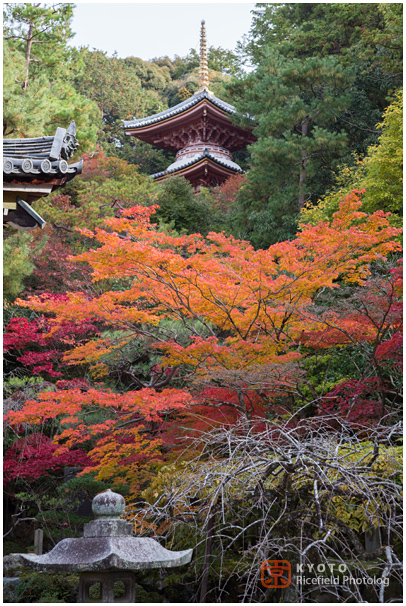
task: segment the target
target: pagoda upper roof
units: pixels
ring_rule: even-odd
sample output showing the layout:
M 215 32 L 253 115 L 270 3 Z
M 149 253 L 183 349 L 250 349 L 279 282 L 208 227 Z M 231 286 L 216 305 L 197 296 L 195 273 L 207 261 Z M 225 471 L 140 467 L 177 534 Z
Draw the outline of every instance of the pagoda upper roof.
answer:
M 123 121 L 125 129 L 143 128 L 143 127 L 158 123 L 180 114 L 193 107 L 202 101 L 207 100 L 220 109 L 229 114 L 236 114 L 237 112 L 234 106 L 218 98 L 208 90 L 205 89 L 196 93 L 191 97 L 174 106 L 156 114 L 144 118 L 129 120 L 131 121 Z

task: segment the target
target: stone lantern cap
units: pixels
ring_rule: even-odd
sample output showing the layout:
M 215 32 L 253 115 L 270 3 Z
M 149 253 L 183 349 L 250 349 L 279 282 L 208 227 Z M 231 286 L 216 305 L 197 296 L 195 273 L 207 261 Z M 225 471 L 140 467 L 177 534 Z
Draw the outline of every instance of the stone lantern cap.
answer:
M 93 498 L 92 509 L 96 519 L 84 525 L 84 538 L 70 538 L 60 541 L 49 553 L 42 555 L 20 554 L 23 564 L 31 568 L 46 572 L 66 571 L 81 572 L 128 570 L 141 570 L 153 568 L 163 568 L 181 566 L 190 562 L 192 557 L 192 549 L 181 551 L 170 551 L 159 544 L 156 540 L 149 538 L 133 537 L 132 524 L 119 518 L 124 513 L 125 501 L 122 496 L 109 490 Z

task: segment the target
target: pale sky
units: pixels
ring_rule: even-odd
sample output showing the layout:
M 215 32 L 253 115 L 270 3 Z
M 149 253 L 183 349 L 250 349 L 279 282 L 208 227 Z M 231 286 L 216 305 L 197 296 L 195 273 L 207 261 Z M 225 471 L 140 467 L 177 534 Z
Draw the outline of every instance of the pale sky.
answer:
M 254 9 L 255 4 L 232 2 L 221 2 L 154 3 L 122 2 L 124 3 L 84 2 L 78 1 L 75 5 L 72 29 L 76 34 L 70 43 L 75 46 L 88 46 L 90 50 L 95 49 L 105 51 L 110 57 L 116 50 L 119 57 L 135 56 L 145 60 L 167 55 L 172 59 L 175 55 L 186 56 L 192 47 L 199 53 L 200 28 L 201 20 L 206 20 L 207 46 L 221 47 L 230 50 L 234 50 L 238 41 L 249 32 L 252 18 L 250 11 Z

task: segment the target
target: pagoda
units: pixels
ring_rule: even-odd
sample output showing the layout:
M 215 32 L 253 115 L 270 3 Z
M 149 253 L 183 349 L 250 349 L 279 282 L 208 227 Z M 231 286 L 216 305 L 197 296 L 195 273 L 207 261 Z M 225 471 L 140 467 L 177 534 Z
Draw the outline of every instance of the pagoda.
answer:
M 157 181 L 161 181 L 172 175 L 181 175 L 191 183 L 197 193 L 201 186 L 210 187 L 221 185 L 232 175 L 244 172 L 232 157 L 232 152 L 240 150 L 256 140 L 255 136 L 249 131 L 234 125 L 229 118 L 238 112 L 233 106 L 216 97 L 209 89 L 205 20 L 201 24 L 200 50 L 199 90 L 189 98 L 173 107 L 149 117 L 124 121 L 125 133 L 162 149 L 176 152 L 176 160 L 164 171 L 150 175 Z

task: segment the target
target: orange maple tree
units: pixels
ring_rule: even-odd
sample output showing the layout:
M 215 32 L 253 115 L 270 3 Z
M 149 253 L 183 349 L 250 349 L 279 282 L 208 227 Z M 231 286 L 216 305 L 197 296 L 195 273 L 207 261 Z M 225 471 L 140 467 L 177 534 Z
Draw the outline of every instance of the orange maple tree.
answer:
M 69 364 L 85 364 L 102 376 L 108 374 L 108 359 L 135 341 L 143 343 L 160 358 L 159 365 L 154 364 L 149 383 L 138 382 L 139 390 L 120 394 L 98 389 L 86 391 L 68 390 L 43 394 L 38 402 L 28 402 L 22 411 L 8 414 L 10 424 L 42 423 L 51 416 L 60 418 L 65 428 L 55 439 L 63 450 L 88 443 L 89 455 L 100 477 L 117 476 L 121 467 L 125 480 L 136 485 L 135 475 L 142 462 L 158 456 L 162 435 L 155 429 L 171 411 L 190 411 L 192 406 L 210 405 L 223 413 L 227 408 L 248 421 L 262 409 L 264 415 L 276 398 L 293 392 L 302 372 L 303 344 L 318 340 L 323 331 L 328 330 L 330 343 L 339 345 L 343 333 L 371 343 L 376 337 L 376 327 L 355 315 L 335 316 L 332 331 L 332 313 L 320 311 L 314 300 L 321 289 L 335 291 L 349 284 L 364 284 L 370 274 L 370 263 L 400 248 L 394 240 L 401 230 L 388 225 L 388 215 L 381 211 L 368 215 L 359 211 L 361 193 L 355 191 L 344 199 L 331 222 L 302 226 L 295 240 L 278 243 L 265 250 L 254 250 L 250 243 L 212 232 L 205 238 L 198 234 L 176 237 L 157 231 L 152 221 L 154 208 L 135 207 L 125 210 L 120 217 L 105 220 L 106 229 L 80 230 L 82 234 L 94 239 L 99 246 L 74 258 L 76 262 L 86 262 L 92 267 L 93 281 L 105 284 L 105 291 L 91 299 L 78 292 L 69 293 L 64 302 L 35 296 L 18 304 L 48 315 L 51 335 L 63 323 L 74 321 L 100 322 L 113 329 L 93 338 L 64 354 Z M 86 412 L 92 409 L 109 411 L 101 423 L 87 423 Z M 107 288 L 114 280 L 115 290 Z
M 123 482 L 131 485 L 133 489 L 137 488 L 144 477 L 142 467 L 160 459 L 158 449 L 163 440 L 153 438 L 147 428 L 156 423 L 162 423 L 162 418 L 166 411 L 181 409 L 187 406 L 191 400 L 189 394 L 181 390 L 167 389 L 164 395 L 147 388 L 139 391 L 116 394 L 109 390 L 91 389 L 84 391 L 80 389 L 71 389 L 42 393 L 37 400 L 28 401 L 22 410 L 9 413 L 8 419 L 11 424 L 16 427 L 26 424 L 43 426 L 52 419 L 60 419 L 61 432 L 55 436 L 54 441 L 59 446 L 55 452 L 56 456 L 65 455 L 70 449 L 85 448 L 88 452 L 91 464 L 83 469 L 83 473 L 90 471 L 96 472 L 96 480 L 113 479 L 117 485 Z M 88 415 L 99 416 L 99 422 L 85 422 Z

